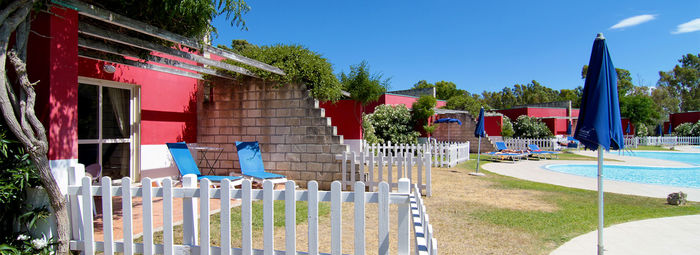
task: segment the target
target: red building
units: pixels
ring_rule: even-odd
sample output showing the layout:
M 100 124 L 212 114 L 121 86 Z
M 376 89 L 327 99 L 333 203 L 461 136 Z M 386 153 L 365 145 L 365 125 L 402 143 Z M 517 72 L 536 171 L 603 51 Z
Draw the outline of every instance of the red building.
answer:
M 519 116 L 524 115 L 539 119 L 547 125 L 547 126 L 554 135 L 567 135 L 567 120 L 571 120 L 572 124 L 572 133 L 575 127 L 579 113 L 579 109 L 569 107 L 569 101 L 564 102 L 557 102 L 519 106 L 508 109 L 495 110 L 495 111 L 504 115 L 511 119 L 512 122 L 516 121 Z
M 325 115 L 331 118 L 332 125 L 337 127 L 337 134 L 343 136 L 344 143 L 349 146 L 352 151 L 360 151 L 363 136 L 362 135 L 362 113 L 373 113 L 376 107 L 380 105 L 404 105 L 411 110 L 412 104 L 418 100 L 419 96 L 397 94 L 390 92 L 384 94 L 375 102 L 370 103 L 363 107 L 359 102 L 352 100 L 340 100 L 337 102 L 325 102 L 321 103 L 321 107 L 325 109 Z M 443 100 L 438 100 L 436 107 L 440 108 L 445 106 L 447 102 Z
M 665 122 L 664 125 L 664 134 L 667 134 L 669 126 L 672 125 L 674 130 L 678 125 L 685 123 L 695 123 L 699 121 L 700 121 L 700 111 L 693 111 L 695 112 L 674 113 L 669 115 L 669 122 Z

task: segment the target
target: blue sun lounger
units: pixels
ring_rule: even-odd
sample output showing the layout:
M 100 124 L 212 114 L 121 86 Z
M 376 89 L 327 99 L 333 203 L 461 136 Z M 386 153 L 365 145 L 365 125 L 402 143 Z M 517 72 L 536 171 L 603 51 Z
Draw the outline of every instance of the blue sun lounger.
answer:
M 528 147 L 529 149 L 531 154 L 536 155 L 541 155 L 545 157 L 546 160 L 546 156 L 550 156 L 550 158 L 558 157 L 558 155 L 556 155 L 560 152 L 552 151 L 548 151 L 542 150 L 535 144 L 529 144 Z
M 242 183 L 242 177 L 238 176 L 229 176 L 207 175 L 202 175 L 194 159 L 187 146 L 185 142 L 179 142 L 177 143 L 166 143 L 169 150 L 177 168 L 182 176 L 189 174 L 195 174 L 198 180 L 207 179 L 213 182 L 219 182 L 225 179 L 230 180 L 234 186 Z
M 286 176 L 265 171 L 264 165 L 261 156 L 261 151 L 258 142 L 244 142 L 236 141 L 236 146 L 242 175 L 250 177 L 255 181 L 261 182 L 263 180 L 268 180 L 276 184 L 287 182 Z
M 508 149 L 504 142 L 496 142 L 495 144 L 497 148 L 497 150 L 499 151 L 486 153 L 486 155 L 492 156 L 492 158 L 496 158 L 502 160 L 509 159 L 513 161 L 514 162 L 517 160 L 522 160 L 524 157 L 527 161 L 528 153 L 512 152 L 508 152 Z

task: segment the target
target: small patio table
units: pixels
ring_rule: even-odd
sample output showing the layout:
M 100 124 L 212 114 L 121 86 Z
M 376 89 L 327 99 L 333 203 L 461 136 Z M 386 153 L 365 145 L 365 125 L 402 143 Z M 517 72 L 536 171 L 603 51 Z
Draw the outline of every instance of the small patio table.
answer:
M 203 160 L 206 165 L 206 167 L 210 169 L 209 170 L 208 174 L 210 175 L 215 174 L 213 166 L 214 167 L 218 161 L 224 150 L 225 149 L 217 147 L 199 146 L 189 146 L 187 147 L 202 152 L 202 159 L 201 157 L 197 165 L 201 165 Z M 212 162 L 207 156 L 208 153 L 212 153 L 216 156 L 215 157 Z

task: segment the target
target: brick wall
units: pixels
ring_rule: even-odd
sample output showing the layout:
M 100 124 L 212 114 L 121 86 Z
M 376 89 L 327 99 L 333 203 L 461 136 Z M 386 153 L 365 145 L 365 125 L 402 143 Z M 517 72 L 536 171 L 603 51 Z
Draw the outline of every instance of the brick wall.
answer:
M 305 186 L 307 181 L 317 180 L 321 188 L 328 189 L 332 181 L 341 179 L 340 162 L 335 160 L 335 155 L 348 150 L 342 142 L 342 136 L 337 135 L 336 127 L 331 126 L 330 118 L 326 118 L 323 109 L 318 107 L 318 102 L 308 96 L 308 92 L 301 85 L 289 85 L 277 88 L 273 84 L 254 78 L 246 78 L 239 81 L 216 81 L 212 87 L 210 101 L 198 100 L 198 145 L 225 148 L 215 168 L 217 175 L 225 175 L 232 171 L 240 174 L 240 167 L 235 147 L 235 141 L 258 141 L 261 147 L 262 157 L 267 171 L 282 174 L 295 181 L 301 186 Z

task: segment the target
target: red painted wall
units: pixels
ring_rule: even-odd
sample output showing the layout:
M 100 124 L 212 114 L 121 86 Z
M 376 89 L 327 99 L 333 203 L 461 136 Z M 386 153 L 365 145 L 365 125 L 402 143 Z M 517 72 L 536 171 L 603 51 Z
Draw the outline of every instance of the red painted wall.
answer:
M 501 132 L 503 120 L 503 116 L 484 116 L 485 126 L 485 130 L 488 136 L 501 136 Z
M 362 115 L 361 104 L 353 100 L 341 100 L 334 103 L 326 102 L 321 103 L 320 106 L 325 109 L 325 116 L 331 118 L 331 124 L 337 127 L 338 135 L 343 135 L 344 139 L 362 139 L 361 118 Z
M 635 127 L 634 125 L 629 119 L 625 118 L 621 118 L 621 122 L 624 136 L 625 135 L 634 135 L 635 133 Z M 628 123 L 629 123 L 630 127 L 630 133 L 626 132 Z
M 191 78 L 116 64 L 116 71 L 112 74 L 105 73 L 101 68 L 106 62 L 80 58 L 79 63 L 79 75 L 82 76 L 132 84 L 141 86 L 141 144 L 160 144 L 177 141 L 196 142 L 197 119 L 196 110 L 196 96 L 198 80 Z
M 683 123 L 689 122 L 690 123 L 695 123 L 699 121 L 700 119 L 700 111 L 695 111 L 697 112 L 690 112 L 678 113 L 670 114 L 669 118 L 674 128 Z
M 36 13 L 31 26 L 33 33 L 30 33 L 28 44 L 27 57 L 28 74 L 31 81 L 40 81 L 36 87 L 37 97 L 35 111 L 46 128 L 49 145 L 48 160 L 77 159 L 78 146 L 77 141 L 77 80 L 78 66 L 77 62 L 78 56 L 77 36 L 78 18 L 77 11 L 53 7 L 50 15 L 44 12 Z

